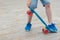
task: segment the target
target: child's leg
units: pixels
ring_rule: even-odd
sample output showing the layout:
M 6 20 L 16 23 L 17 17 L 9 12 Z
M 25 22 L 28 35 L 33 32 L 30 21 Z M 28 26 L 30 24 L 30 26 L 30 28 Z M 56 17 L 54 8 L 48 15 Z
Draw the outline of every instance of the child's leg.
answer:
M 51 31 L 51 29 L 48 29 L 52 32 L 57 32 L 57 28 L 56 27 L 53 23 L 52 18 L 52 16 L 50 4 L 46 4 L 45 7 L 48 20 L 49 25 L 48 23 L 49 28 L 50 28 L 54 29 Z
M 48 20 L 49 25 L 51 22 L 52 24 L 52 15 L 51 11 L 50 2 L 49 0 L 41 0 L 42 3 L 45 8 Z
M 48 24 L 49 22 L 48 27 L 46 27 L 49 31 L 53 32 L 57 32 L 57 29 L 55 25 L 53 25 L 55 24 L 51 22 L 53 22 L 52 19 L 52 15 L 51 11 L 50 2 L 49 0 L 41 0 L 42 3 L 46 10 L 47 17 L 48 19 Z
M 29 11 L 31 10 L 27 11 L 28 17 L 28 23 L 26 25 L 25 29 L 26 31 L 30 31 L 31 29 L 32 24 L 31 23 L 32 17 L 33 15 L 31 11 Z
M 52 22 L 52 16 L 50 4 L 46 4 L 45 7 L 46 12 L 49 24 L 53 23 Z
M 27 12 L 28 16 L 28 23 L 31 23 L 33 14 L 30 10 Z
M 26 31 L 30 31 L 31 29 L 32 24 L 31 23 L 33 14 L 29 9 L 27 12 L 28 16 L 28 20 L 27 24 L 25 28 Z M 37 1 L 39 0 L 31 0 L 30 6 L 28 6 L 33 8 L 33 9 L 37 8 Z
M 37 8 L 37 4 L 38 0 L 31 0 L 30 7 L 34 8 L 33 9 Z M 28 14 L 28 22 L 31 23 L 32 18 L 33 14 L 30 16 Z M 30 10 L 29 11 L 32 13 Z

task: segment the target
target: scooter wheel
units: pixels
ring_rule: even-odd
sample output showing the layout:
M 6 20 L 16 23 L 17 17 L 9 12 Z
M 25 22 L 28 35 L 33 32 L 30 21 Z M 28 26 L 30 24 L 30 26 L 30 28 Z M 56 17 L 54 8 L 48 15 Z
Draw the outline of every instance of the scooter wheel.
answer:
M 43 28 L 42 31 L 44 34 L 48 34 L 50 32 L 48 30 Z

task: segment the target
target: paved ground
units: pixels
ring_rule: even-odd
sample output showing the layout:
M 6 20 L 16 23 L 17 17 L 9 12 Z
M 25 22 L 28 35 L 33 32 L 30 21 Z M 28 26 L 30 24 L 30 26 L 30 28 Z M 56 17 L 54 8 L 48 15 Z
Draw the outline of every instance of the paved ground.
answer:
M 25 26 L 27 22 L 27 16 L 26 11 L 28 8 L 26 6 L 26 1 L 24 0 L 0 0 L 0 40 L 60 40 L 60 17 L 59 19 L 60 15 L 59 13 L 60 13 L 59 9 L 60 11 L 60 7 L 59 3 L 60 5 L 60 0 L 51 0 L 52 9 L 53 17 L 53 21 L 55 22 L 58 29 L 58 33 L 49 33 L 48 35 L 44 35 L 41 30 L 42 28 L 43 27 L 44 27 L 40 21 L 39 23 L 39 21 L 34 14 L 32 21 L 33 26 L 32 24 L 32 30 L 30 32 L 26 32 L 24 29 Z M 46 16 L 45 11 L 40 1 L 40 4 L 38 1 L 38 8 L 35 10 L 40 13 L 41 13 L 41 15 L 44 19 L 44 21 L 45 19 L 47 23 L 47 19 Z

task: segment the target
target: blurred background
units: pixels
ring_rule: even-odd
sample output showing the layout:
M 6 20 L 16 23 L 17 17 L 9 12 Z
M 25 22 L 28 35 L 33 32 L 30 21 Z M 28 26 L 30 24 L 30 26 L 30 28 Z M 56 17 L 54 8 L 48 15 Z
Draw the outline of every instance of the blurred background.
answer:
M 41 30 L 44 26 L 34 14 L 32 21 L 33 26 L 32 24 L 32 30 L 30 32 L 26 32 L 24 29 L 25 25 L 26 27 L 27 20 L 27 16 L 26 12 L 28 8 L 27 9 L 26 0 L 0 0 L 0 40 L 60 40 L 60 0 L 51 0 L 51 6 L 53 17 L 53 21 L 56 25 L 58 29 L 58 33 L 49 33 L 48 35 L 44 35 Z M 37 11 L 40 16 L 41 14 L 41 17 L 45 20 L 43 21 L 47 21 L 45 22 L 48 23 L 47 18 L 45 13 L 45 9 L 42 5 L 40 1 L 41 0 L 39 0 L 38 4 L 38 8 L 35 10 Z

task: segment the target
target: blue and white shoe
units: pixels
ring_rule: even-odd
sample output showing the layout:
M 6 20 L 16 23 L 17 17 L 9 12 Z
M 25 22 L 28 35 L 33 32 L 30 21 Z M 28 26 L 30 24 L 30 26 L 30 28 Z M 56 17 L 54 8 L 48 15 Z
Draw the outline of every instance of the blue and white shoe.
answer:
M 48 30 L 50 31 L 48 32 L 55 33 L 57 32 L 57 27 L 56 29 L 55 23 L 54 25 L 53 23 L 49 25 L 45 28 Z
M 26 27 L 25 28 L 26 31 L 30 31 L 31 29 L 32 24 L 31 23 L 27 23 Z

